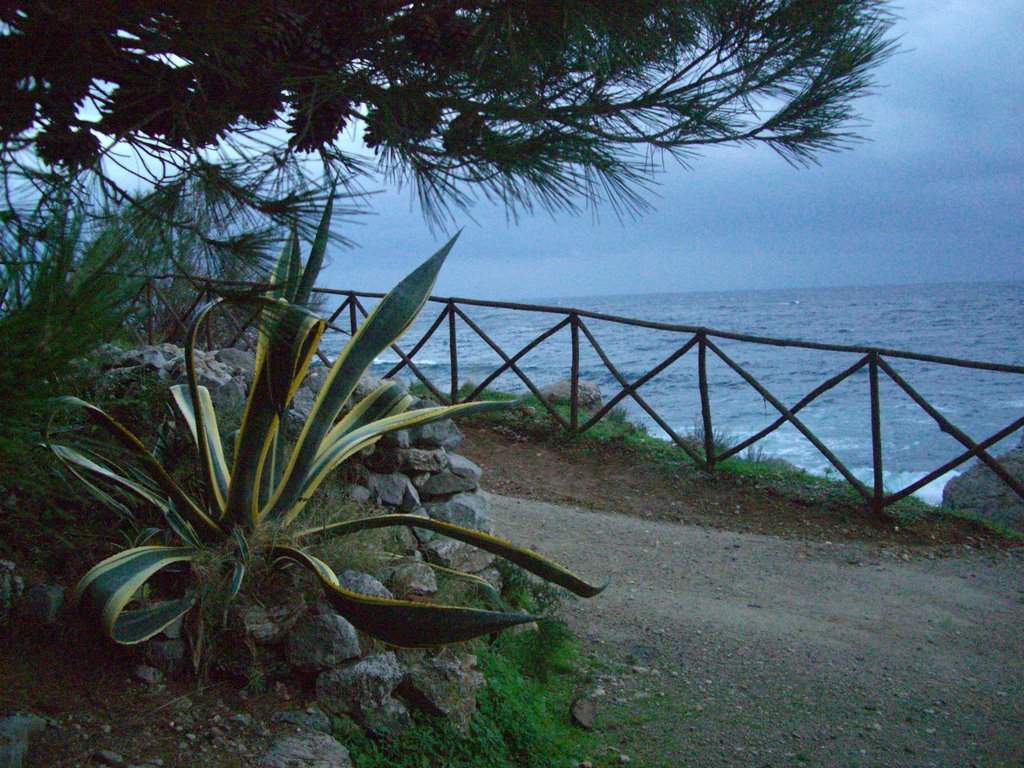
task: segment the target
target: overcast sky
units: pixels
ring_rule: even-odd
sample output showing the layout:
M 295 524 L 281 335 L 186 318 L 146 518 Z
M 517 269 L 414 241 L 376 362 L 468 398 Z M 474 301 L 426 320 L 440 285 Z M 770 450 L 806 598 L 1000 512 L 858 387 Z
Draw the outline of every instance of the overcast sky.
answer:
M 862 132 L 870 140 L 844 153 L 824 155 L 821 166 L 797 170 L 766 148 L 716 148 L 707 150 L 689 169 L 668 165 L 651 200 L 656 210 L 635 221 L 620 222 L 608 208 L 595 225 L 590 215 L 552 217 L 542 213 L 509 225 L 503 210 L 479 205 L 458 221 L 465 229 L 440 278 L 435 294 L 477 298 L 518 299 L 675 291 L 1009 280 L 1024 281 L 1024 7 L 1019 0 L 904 0 L 898 4 L 901 51 L 876 71 L 881 88 L 858 103 L 870 123 Z M 337 250 L 320 278 L 323 286 L 385 291 L 443 242 L 443 234 L 431 234 L 407 190 L 375 196 L 372 214 L 341 230 L 359 243 L 355 250 Z

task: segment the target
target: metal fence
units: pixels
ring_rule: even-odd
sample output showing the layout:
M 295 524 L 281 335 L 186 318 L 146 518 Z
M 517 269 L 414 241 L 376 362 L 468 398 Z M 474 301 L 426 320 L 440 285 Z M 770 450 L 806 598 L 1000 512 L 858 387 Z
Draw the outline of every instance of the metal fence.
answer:
M 725 332 L 702 327 L 653 322 L 562 307 L 435 297 L 429 301 L 440 309 L 426 331 L 391 348 L 400 360 L 385 376 L 408 370 L 441 401 L 452 403 L 477 399 L 500 375 L 511 374 L 518 378 L 562 428 L 575 435 L 588 431 L 625 399 L 631 399 L 698 465 L 711 471 L 719 462 L 737 455 L 786 424 L 792 425 L 877 512 L 905 498 L 976 456 L 1023 500 L 1024 488 L 987 450 L 1024 426 L 1024 415 L 982 440 L 976 441 L 944 415 L 892 366 L 893 361 L 917 361 L 956 369 L 971 369 L 1024 377 L 1024 367 L 862 346 L 836 345 Z M 885 376 L 940 428 L 962 445 L 963 452 L 903 488 L 888 493 L 883 483 L 882 414 L 880 382 Z M 872 460 L 872 485 L 861 481 L 798 415 L 807 406 L 865 368 L 868 374 Z M 858 355 L 855 362 L 815 387 L 789 406 L 719 346 L 723 340 L 783 348 L 796 348 Z M 777 418 L 766 427 L 727 449 L 716 446 L 708 367 L 709 356 L 717 357 L 778 412 Z M 637 390 L 690 353 L 697 356 L 702 451 L 677 432 Z M 588 320 L 669 332 L 678 336 L 668 355 L 640 376 L 627 380 L 591 331 Z M 538 386 L 518 364 L 531 351 L 567 327 L 571 337 L 568 418 L 543 397 Z M 552 316 L 551 326 L 514 351 L 504 349 L 468 314 L 471 307 L 539 313 Z M 458 326 L 466 328 L 493 350 L 502 362 L 468 394 L 460 394 Z M 580 357 L 583 344 L 591 346 L 619 387 L 596 413 L 584 414 L 580 407 Z M 450 359 L 447 392 L 417 365 L 414 358 L 432 336 L 439 333 L 447 334 Z M 353 332 L 368 312 L 363 300 L 379 300 L 384 294 L 322 289 L 319 294 L 342 299 L 328 319 Z

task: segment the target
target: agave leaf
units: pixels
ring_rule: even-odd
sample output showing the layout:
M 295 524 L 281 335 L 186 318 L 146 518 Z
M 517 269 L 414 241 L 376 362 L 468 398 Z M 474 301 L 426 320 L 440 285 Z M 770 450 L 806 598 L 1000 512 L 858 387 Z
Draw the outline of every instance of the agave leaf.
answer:
M 162 512 L 169 508 L 167 501 L 159 495 L 158 490 L 132 480 L 94 461 L 75 449 L 60 445 L 49 445 L 50 450 L 106 505 L 129 516 L 128 510 L 122 504 L 86 478 L 79 469 L 84 470 L 113 484 L 129 492 L 141 500 L 152 505 Z
M 194 353 L 198 330 L 210 311 L 221 302 L 215 301 L 204 306 L 196 314 L 188 328 L 184 353 L 186 367 L 188 400 L 186 402 L 182 387 L 172 387 L 173 398 L 191 430 L 198 449 L 208 497 L 215 505 L 218 520 L 223 517 L 228 489 L 228 472 L 212 401 L 206 388 L 199 386 L 196 374 Z
M 521 548 L 506 540 L 482 532 L 421 516 L 404 514 L 390 514 L 352 520 L 303 530 L 293 534 L 296 541 L 321 534 L 346 535 L 362 531 L 386 527 L 403 526 L 426 529 L 472 545 L 497 555 L 550 582 L 569 590 L 578 596 L 589 598 L 599 594 L 607 585 L 596 586 L 587 582 L 558 564 L 530 550 Z
M 175 385 L 170 388 L 173 400 L 188 427 L 198 450 L 205 480 L 220 516 L 222 518 L 226 504 L 230 475 L 211 397 L 207 388 L 199 385 L 185 387 L 181 385 Z M 196 412 L 196 401 L 200 407 Z
M 104 428 L 139 460 L 142 469 L 152 482 L 161 489 L 169 499 L 172 505 L 199 533 L 205 539 L 221 539 L 225 532 L 212 518 L 187 495 L 135 435 L 101 409 L 76 397 L 70 396 L 58 397 L 58 402 L 64 405 L 82 408 L 93 422 Z
M 456 240 L 456 236 L 403 280 L 383 299 L 356 332 L 336 359 L 300 435 L 284 475 L 282 491 L 273 504 L 287 510 L 306 492 L 306 479 L 326 434 L 333 426 L 345 403 L 350 397 L 363 373 L 369 368 L 376 356 L 400 338 L 409 328 L 429 296 L 445 258 Z
M 275 548 L 274 553 L 279 559 L 295 561 L 313 572 L 320 581 L 327 599 L 337 611 L 358 629 L 380 640 L 399 647 L 418 648 L 457 643 L 538 619 L 527 615 L 453 606 L 427 604 L 365 596 L 340 587 L 337 577 L 327 564 L 301 549 L 283 546 Z
M 316 280 L 322 267 L 329 236 L 330 222 L 332 217 L 335 194 L 336 189 L 332 188 L 314 240 L 313 245 L 299 284 L 290 301 L 303 306 L 308 306 Z
M 264 301 L 266 314 L 274 321 L 268 326 L 269 339 L 266 353 L 258 365 L 240 427 L 228 495 L 226 514 L 232 521 L 252 525 L 258 524 L 261 495 L 271 490 L 263 480 L 263 472 L 269 472 L 271 477 L 278 471 L 267 460 L 277 438 L 281 415 L 305 376 L 309 364 L 325 328 L 324 322 L 305 309 L 282 303 Z
M 124 610 L 134 595 L 154 574 L 173 564 L 193 560 L 200 551 L 190 547 L 144 546 L 125 550 L 102 561 L 88 571 L 75 588 L 70 599 L 70 605 L 80 605 L 82 609 L 98 618 L 105 632 L 118 643 L 135 644 L 153 637 L 186 612 L 195 604 L 195 597 L 190 595 L 179 599 L 164 601 L 152 607 L 129 611 Z

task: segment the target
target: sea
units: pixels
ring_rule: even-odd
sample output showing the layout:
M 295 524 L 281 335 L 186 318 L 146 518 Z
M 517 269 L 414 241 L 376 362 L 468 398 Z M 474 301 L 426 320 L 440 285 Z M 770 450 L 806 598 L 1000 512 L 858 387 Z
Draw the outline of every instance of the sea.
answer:
M 699 292 L 540 299 L 533 303 L 669 324 L 702 327 L 723 332 L 851 346 L 865 346 L 1024 367 L 1024 283 L 984 283 Z M 970 369 L 887 357 L 892 367 L 945 417 L 978 443 L 1024 415 L 1024 374 Z M 963 452 L 963 447 L 883 374 L 880 385 L 884 481 L 888 490 L 900 490 Z M 714 342 L 787 407 L 859 359 L 858 353 L 796 349 L 713 337 Z M 869 376 L 866 367 L 800 411 L 799 417 L 858 478 L 872 484 Z M 779 414 L 765 398 L 711 352 L 707 365 L 714 434 L 735 443 L 772 423 Z M 630 326 L 604 320 L 586 319 L 584 323 L 626 380 L 633 382 L 673 354 L 692 334 Z M 679 434 L 695 433 L 702 423 L 695 348 L 637 390 L 670 427 Z M 510 356 L 565 317 L 551 313 L 461 305 L 467 316 Z M 572 337 L 565 327 L 516 362 L 522 373 L 541 386 L 570 377 Z M 787 424 L 755 444 L 758 452 L 784 459 L 819 476 L 839 476 L 830 463 L 796 428 Z M 503 362 L 498 354 L 460 318 L 456 325 L 459 384 L 483 381 Z M 415 355 L 415 364 L 444 392 L 450 388 L 450 353 L 447 321 Z M 622 388 L 581 332 L 580 376 L 600 387 L 606 399 Z M 444 305 L 430 302 L 400 345 L 409 350 L 435 320 Z M 641 406 L 628 397 L 622 403 L 630 418 L 661 438 L 667 435 Z M 923 488 L 916 495 L 931 503 L 940 503 L 943 485 L 971 465 L 966 463 Z M 513 393 L 527 390 L 515 373 L 505 373 L 490 386 Z M 383 376 L 399 359 L 390 351 L 374 361 L 373 372 Z M 333 357 L 348 338 L 340 333 L 326 336 L 323 349 Z M 1022 439 L 1019 431 L 991 449 L 997 454 L 1013 447 Z

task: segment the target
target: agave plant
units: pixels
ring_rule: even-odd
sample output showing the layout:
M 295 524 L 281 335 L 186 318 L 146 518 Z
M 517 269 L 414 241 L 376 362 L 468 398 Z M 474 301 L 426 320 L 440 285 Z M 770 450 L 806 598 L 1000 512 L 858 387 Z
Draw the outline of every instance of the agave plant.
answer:
M 409 409 L 413 399 L 398 385 L 389 381 L 345 412 L 344 407 L 370 363 L 408 329 L 429 296 L 439 270 L 455 238 L 403 280 L 378 305 L 336 359 L 294 446 L 287 443 L 283 421 L 290 402 L 304 378 L 327 324 L 303 306 L 312 288 L 311 267 L 318 270 L 324 244 L 319 236 L 304 271 L 294 236 L 277 264 L 272 292 L 249 300 L 258 303 L 261 315 L 254 377 L 230 463 L 209 391 L 196 381 L 194 350 L 198 329 L 216 302 L 201 310 L 190 325 L 186 348 L 187 385 L 171 387 L 173 400 L 199 452 L 202 494 L 189 494 L 135 435 L 98 407 L 68 396 L 62 402 L 80 409 L 134 457 L 138 472 L 129 475 L 103 459 L 65 445 L 49 446 L 105 503 L 121 504 L 103 488 L 111 487 L 158 510 L 181 543 L 175 546 L 151 544 L 127 548 L 91 568 L 73 590 L 72 601 L 99 619 L 105 631 L 118 643 L 135 644 L 153 636 L 193 608 L 201 597 L 198 588 L 165 600 L 132 604 L 137 594 L 159 571 L 210 562 L 211 552 L 220 557 L 228 575 L 230 596 L 237 594 L 256 557 L 276 567 L 295 563 L 313 573 L 334 608 L 362 631 L 396 646 L 420 647 L 461 641 L 535 619 L 518 613 L 368 597 L 342 588 L 331 566 L 310 552 L 309 547 L 326 536 L 340 536 L 377 528 L 404 526 L 426 529 L 492 552 L 551 582 L 587 598 L 601 591 L 557 564 L 499 538 L 473 530 L 415 515 L 385 514 L 315 527 L 302 527 L 303 508 L 331 471 L 390 431 L 502 406 L 493 402 Z

